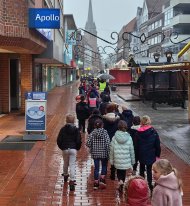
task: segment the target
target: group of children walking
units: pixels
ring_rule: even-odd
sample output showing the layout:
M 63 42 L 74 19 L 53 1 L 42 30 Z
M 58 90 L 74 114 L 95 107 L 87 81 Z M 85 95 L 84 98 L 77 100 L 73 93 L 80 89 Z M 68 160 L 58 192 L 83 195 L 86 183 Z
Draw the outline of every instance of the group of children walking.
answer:
M 66 125 L 61 129 L 57 139 L 58 146 L 63 152 L 64 167 L 63 170 L 64 181 L 67 182 L 68 178 L 68 167 L 70 167 L 70 190 L 73 192 L 75 183 L 74 172 L 74 166 L 76 159 L 76 151 L 80 149 L 81 145 L 81 132 L 86 132 L 85 127 L 85 120 L 88 119 L 88 128 L 87 126 L 88 137 L 86 143 L 94 163 L 94 189 L 105 189 L 106 185 L 108 162 L 110 165 L 111 172 L 110 179 L 114 181 L 117 176 L 118 184 L 117 188 L 119 192 L 125 192 L 127 205 L 134 206 L 146 206 L 150 205 L 155 206 L 182 206 L 182 197 L 181 199 L 182 187 L 181 180 L 176 169 L 172 167 L 171 163 L 165 159 L 160 159 L 161 149 L 159 136 L 157 132 L 151 125 L 151 121 L 150 117 L 146 115 L 140 118 L 139 116 L 133 116 L 132 111 L 123 106 L 122 109 L 122 113 L 120 113 L 117 104 L 110 102 L 106 104 L 104 113 L 102 116 L 98 108 L 91 110 L 90 117 L 87 103 L 86 105 L 84 95 L 81 95 L 80 102 L 77 103 L 76 108 L 77 119 L 79 120 L 79 128 L 74 126 L 74 116 L 70 115 L 66 115 Z M 139 164 L 139 176 L 136 176 L 138 162 Z M 155 186 L 152 185 L 152 175 L 155 181 Z M 145 180 L 145 171 L 146 173 L 146 180 Z M 150 201 L 150 193 L 152 197 Z

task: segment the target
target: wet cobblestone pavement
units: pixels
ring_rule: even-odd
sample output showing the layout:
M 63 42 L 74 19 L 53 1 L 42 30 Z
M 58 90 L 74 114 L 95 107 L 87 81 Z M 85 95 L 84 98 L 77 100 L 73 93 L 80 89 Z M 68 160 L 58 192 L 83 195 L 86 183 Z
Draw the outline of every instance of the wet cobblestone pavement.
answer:
M 64 183 L 63 177 L 61 176 L 63 164 L 61 151 L 58 148 L 56 144 L 56 139 L 59 131 L 65 122 L 65 116 L 68 112 L 75 113 L 75 97 L 77 93 L 77 83 L 73 83 L 73 84 L 57 88 L 52 91 L 48 94 L 48 102 L 47 129 L 46 134 L 48 137 L 46 141 L 37 141 L 31 150 L 28 151 L 0 150 L 0 206 L 48 206 L 52 205 L 57 206 L 73 206 L 88 205 L 93 206 L 98 205 L 107 206 L 118 205 L 116 201 L 120 201 L 120 205 L 125 205 L 123 197 L 117 198 L 116 189 L 117 181 L 112 181 L 108 178 L 110 170 L 108 168 L 107 185 L 107 189 L 94 191 L 93 188 L 93 163 L 90 157 L 88 150 L 85 145 L 85 143 L 87 136 L 83 135 L 82 139 L 83 145 L 77 156 L 76 179 L 77 184 L 75 192 L 70 192 L 68 188 L 68 183 Z M 190 198 L 189 194 L 190 190 L 190 168 L 188 164 L 183 161 L 173 152 L 163 145 L 162 146 L 162 157 L 169 159 L 180 172 L 182 176 L 184 184 L 184 206 L 190 206 Z M 25 125 L 24 116 L 16 114 L 12 114 L 0 118 L 0 140 L 4 139 L 7 135 L 23 135 L 25 130 Z M 113 100 L 123 104 L 129 104 L 120 99 L 113 93 Z M 142 113 L 140 105 L 137 109 L 139 113 Z M 159 126 L 159 121 L 157 121 L 156 126 Z

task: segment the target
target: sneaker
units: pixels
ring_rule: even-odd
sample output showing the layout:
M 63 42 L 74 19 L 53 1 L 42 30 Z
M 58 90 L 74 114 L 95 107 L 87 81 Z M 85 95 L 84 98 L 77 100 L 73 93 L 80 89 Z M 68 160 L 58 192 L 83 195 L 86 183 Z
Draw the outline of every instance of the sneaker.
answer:
M 106 183 L 104 178 L 100 178 L 100 187 L 99 185 L 100 189 L 105 189 L 106 187 Z
M 75 182 L 74 181 L 70 181 L 69 184 L 70 191 L 75 191 Z
M 99 184 L 98 181 L 95 181 L 94 184 L 94 190 L 97 190 L 99 188 Z

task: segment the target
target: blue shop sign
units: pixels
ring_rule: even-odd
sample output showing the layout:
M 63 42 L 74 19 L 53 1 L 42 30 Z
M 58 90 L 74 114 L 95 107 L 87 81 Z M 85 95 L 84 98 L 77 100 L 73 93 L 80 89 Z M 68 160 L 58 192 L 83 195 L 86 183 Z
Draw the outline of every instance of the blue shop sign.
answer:
M 47 100 L 47 92 L 26 92 L 25 94 L 25 98 L 28 100 Z
M 38 9 L 34 8 L 29 8 L 29 28 L 46 28 L 59 29 L 60 27 L 60 9 L 52 9 L 42 8 Z

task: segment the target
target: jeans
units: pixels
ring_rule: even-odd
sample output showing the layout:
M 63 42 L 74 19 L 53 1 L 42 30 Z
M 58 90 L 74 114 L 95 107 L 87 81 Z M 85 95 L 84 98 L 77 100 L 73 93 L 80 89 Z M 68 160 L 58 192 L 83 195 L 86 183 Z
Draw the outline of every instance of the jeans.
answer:
M 101 171 L 101 175 L 106 175 L 107 173 L 107 167 L 108 159 L 104 158 L 104 159 L 97 158 L 99 159 L 94 159 L 94 167 L 95 165 L 94 172 L 94 179 L 97 180 L 99 179 L 99 173 L 100 161 L 101 163 L 102 168 Z
M 62 152 L 64 164 L 63 165 L 63 173 L 64 175 L 68 175 L 68 166 L 70 169 L 70 180 L 73 181 L 75 180 L 75 170 L 76 156 L 77 152 L 76 149 L 66 149 L 68 150 L 63 150 L 63 152 Z

